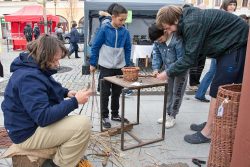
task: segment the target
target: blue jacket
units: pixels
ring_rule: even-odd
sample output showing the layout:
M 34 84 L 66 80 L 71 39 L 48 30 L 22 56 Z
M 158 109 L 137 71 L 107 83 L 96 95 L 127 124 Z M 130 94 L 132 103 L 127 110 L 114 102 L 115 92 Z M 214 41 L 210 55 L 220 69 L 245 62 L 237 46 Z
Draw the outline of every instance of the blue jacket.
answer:
M 10 137 L 13 142 L 17 144 L 22 142 L 29 138 L 36 130 L 38 126 L 44 127 L 62 119 L 75 109 L 78 108 L 78 103 L 75 97 L 65 100 L 64 99 L 67 95 L 69 89 L 63 88 L 61 84 L 55 81 L 51 75 L 57 72 L 53 70 L 42 71 L 34 61 L 34 59 L 26 53 L 21 53 L 12 63 L 10 69 L 13 73 L 6 87 L 4 95 L 4 99 L 1 106 L 4 116 L 4 124 Z
M 163 43 L 155 42 L 153 48 L 153 54 L 152 52 L 153 57 L 152 62 L 152 66 L 153 70 L 158 70 L 161 68 L 161 64 L 163 63 L 165 67 L 165 70 L 169 69 L 172 64 L 182 57 L 183 57 L 184 52 L 184 48 L 182 43 L 182 39 L 179 37 L 174 33 L 170 42 L 168 46 L 167 46 L 165 42 Z
M 79 41 L 79 37 L 80 35 L 77 29 L 76 28 L 72 28 L 70 34 L 70 43 L 78 43 Z
M 93 42 L 91 50 L 90 65 L 95 66 L 97 65 L 98 60 L 98 64 L 106 68 L 111 69 L 119 69 L 125 66 L 130 66 L 131 46 L 130 35 L 128 31 L 124 26 L 120 27 L 117 29 L 112 26 L 110 22 L 107 23 L 102 25 L 100 29 L 99 29 Z

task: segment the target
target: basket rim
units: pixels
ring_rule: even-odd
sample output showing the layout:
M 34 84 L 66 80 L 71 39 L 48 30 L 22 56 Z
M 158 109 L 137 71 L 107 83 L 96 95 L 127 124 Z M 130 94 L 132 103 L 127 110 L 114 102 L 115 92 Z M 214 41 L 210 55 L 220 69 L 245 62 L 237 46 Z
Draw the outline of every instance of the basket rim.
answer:
M 233 91 L 226 88 L 228 88 L 234 86 L 240 86 L 241 88 L 242 84 L 225 84 L 227 85 L 222 85 L 218 88 L 221 89 L 223 91 L 233 92 L 235 94 L 241 94 L 241 91 L 237 92 L 239 91 Z
M 132 69 L 136 70 L 140 70 L 140 68 L 138 67 L 123 67 L 122 70 L 132 70 Z

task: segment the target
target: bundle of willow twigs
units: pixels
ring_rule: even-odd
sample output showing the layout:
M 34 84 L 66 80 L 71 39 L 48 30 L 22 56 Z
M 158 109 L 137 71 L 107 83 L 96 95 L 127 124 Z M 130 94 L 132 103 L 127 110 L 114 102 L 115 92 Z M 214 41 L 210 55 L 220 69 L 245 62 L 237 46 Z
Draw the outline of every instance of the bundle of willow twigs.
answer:
M 120 167 L 124 167 L 124 160 L 122 157 L 122 155 L 119 148 L 116 146 L 119 146 L 119 141 L 111 140 L 110 136 L 105 132 L 101 132 L 103 133 L 93 133 L 91 136 L 90 143 L 88 148 L 88 152 L 86 156 L 86 158 L 90 160 L 91 161 L 95 161 L 99 160 L 102 162 L 102 166 L 104 167 L 107 166 L 108 162 L 112 163 L 113 166 Z

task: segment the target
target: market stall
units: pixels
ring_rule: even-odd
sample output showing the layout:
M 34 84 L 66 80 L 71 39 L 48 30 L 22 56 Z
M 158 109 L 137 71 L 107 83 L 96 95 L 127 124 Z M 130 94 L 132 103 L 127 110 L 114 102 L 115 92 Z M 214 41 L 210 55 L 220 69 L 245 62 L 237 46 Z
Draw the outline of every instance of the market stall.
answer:
M 41 33 L 44 33 L 44 24 L 43 11 L 43 7 L 39 5 L 34 5 L 36 6 L 26 6 L 16 12 L 9 15 L 5 15 L 4 18 L 6 22 L 11 22 L 11 37 L 10 37 L 13 43 L 13 50 L 22 49 L 20 50 L 25 50 L 26 48 L 26 41 L 23 32 L 24 28 L 27 23 L 30 23 L 32 26 L 32 30 L 34 26 L 34 23 L 37 23 L 40 29 Z M 56 25 L 59 21 L 59 17 L 49 14 L 46 12 L 48 27 L 48 32 L 52 32 L 56 26 Z

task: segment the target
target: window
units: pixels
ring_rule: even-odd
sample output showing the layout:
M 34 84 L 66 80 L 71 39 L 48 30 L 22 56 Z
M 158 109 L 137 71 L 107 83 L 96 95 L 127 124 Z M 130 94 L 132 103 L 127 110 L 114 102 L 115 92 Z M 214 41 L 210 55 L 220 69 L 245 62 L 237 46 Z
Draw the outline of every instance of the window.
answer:
M 248 0 L 243 0 L 242 3 L 242 7 L 247 7 L 248 5 Z
M 221 4 L 221 0 L 215 0 L 215 6 L 220 6 Z
M 203 3 L 203 0 L 197 0 L 197 5 L 199 5 Z

